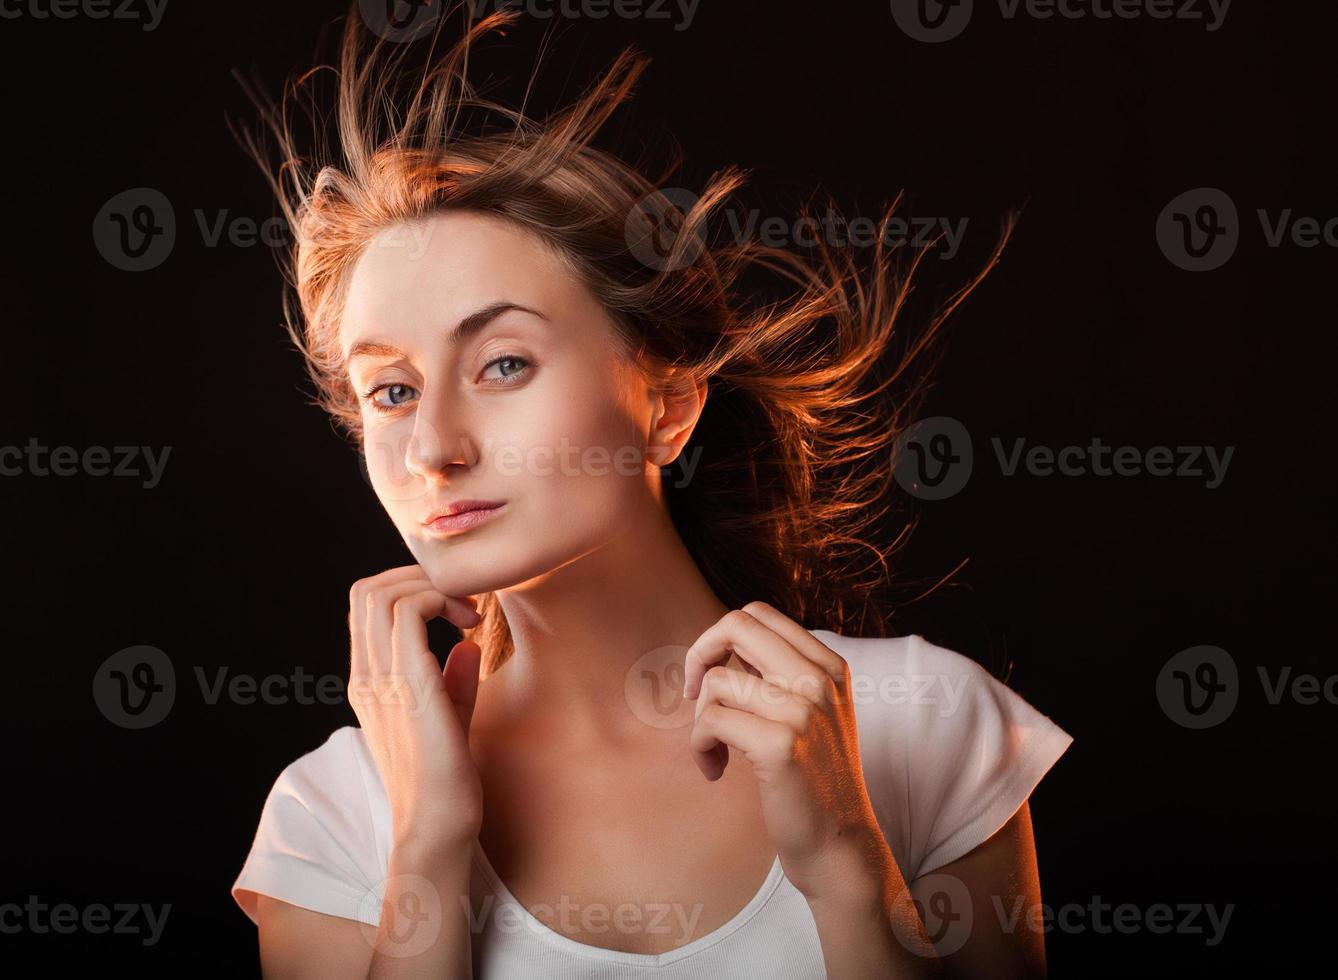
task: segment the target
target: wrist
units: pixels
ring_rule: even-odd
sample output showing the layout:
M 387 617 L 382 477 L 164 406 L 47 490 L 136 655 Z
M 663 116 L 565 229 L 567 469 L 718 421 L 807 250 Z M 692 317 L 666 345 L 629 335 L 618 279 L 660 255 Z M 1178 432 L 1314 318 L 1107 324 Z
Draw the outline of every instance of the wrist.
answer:
M 466 870 L 471 864 L 473 839 L 450 838 L 408 830 L 394 835 L 392 842 L 392 860 L 401 867 L 433 871 Z
M 831 846 L 826 857 L 824 873 L 815 878 L 815 885 L 805 893 L 809 902 L 850 913 L 885 912 L 906 886 L 895 858 L 879 828 L 868 828 L 854 833 Z

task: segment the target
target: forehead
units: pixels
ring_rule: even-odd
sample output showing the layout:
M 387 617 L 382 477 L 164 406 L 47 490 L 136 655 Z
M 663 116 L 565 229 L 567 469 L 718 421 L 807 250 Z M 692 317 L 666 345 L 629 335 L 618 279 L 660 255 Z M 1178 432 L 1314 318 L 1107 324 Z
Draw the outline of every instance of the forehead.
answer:
M 504 219 L 473 212 L 445 212 L 426 219 L 389 226 L 372 238 L 351 273 L 340 323 L 340 342 L 344 352 L 360 337 L 373 332 L 382 335 L 392 330 L 440 326 L 455 322 L 486 304 L 503 299 L 559 316 L 562 310 L 588 298 L 574 275 L 537 236 Z

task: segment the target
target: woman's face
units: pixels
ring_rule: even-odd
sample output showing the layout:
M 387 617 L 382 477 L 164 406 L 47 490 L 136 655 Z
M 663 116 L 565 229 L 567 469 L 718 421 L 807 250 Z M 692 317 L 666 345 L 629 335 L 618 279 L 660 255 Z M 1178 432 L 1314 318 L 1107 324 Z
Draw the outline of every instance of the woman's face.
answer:
M 361 408 L 366 460 L 373 488 L 415 558 L 439 592 L 471 595 L 517 585 L 585 555 L 633 525 L 636 513 L 653 498 L 645 456 L 656 407 L 651 390 L 624 351 L 610 319 L 593 295 L 537 237 L 502 219 L 472 212 L 446 212 L 415 224 L 387 228 L 370 244 L 352 272 L 339 337 Z M 501 504 L 470 528 L 425 523 L 465 499 Z

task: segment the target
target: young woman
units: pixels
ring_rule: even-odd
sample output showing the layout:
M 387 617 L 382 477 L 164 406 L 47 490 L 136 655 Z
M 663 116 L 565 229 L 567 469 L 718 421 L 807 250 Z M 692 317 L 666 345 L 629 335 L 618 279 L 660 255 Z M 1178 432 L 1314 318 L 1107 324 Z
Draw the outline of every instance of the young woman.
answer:
M 373 487 L 414 561 L 355 582 L 350 593 L 350 701 L 358 718 L 279 774 L 232 895 L 257 926 L 267 977 L 686 978 L 856 978 L 1043 975 L 1045 952 L 1030 912 L 1040 900 L 1027 797 L 1071 739 L 971 660 L 918 637 L 884 637 L 888 553 L 875 530 L 889 511 L 890 452 L 910 405 L 912 365 L 974 279 L 916 336 L 892 329 L 909 289 L 879 237 L 863 273 L 855 255 L 818 242 L 814 259 L 752 243 L 710 244 L 705 221 L 743 177 L 720 173 L 677 222 L 669 194 L 590 142 L 645 67 L 629 52 L 577 103 L 541 123 L 479 97 L 463 71 L 471 44 L 516 16 L 500 13 L 477 22 L 392 111 L 395 70 L 352 10 L 339 71 L 340 167 L 302 165 L 283 111 L 265 110 L 285 160 L 274 186 L 297 237 L 291 274 L 300 308 L 289 321 L 327 409 L 361 445 Z M 427 644 L 427 622 L 441 616 L 463 631 L 441 668 Z M 457 125 L 484 109 L 505 126 Z

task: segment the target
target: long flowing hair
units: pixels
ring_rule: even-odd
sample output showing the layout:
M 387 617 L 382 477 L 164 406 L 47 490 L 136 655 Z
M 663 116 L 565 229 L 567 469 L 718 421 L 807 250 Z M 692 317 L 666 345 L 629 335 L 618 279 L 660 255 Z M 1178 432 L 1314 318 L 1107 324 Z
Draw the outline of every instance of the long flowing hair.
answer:
M 893 449 L 922 400 L 941 326 L 999 259 L 1017 218 L 1010 213 L 983 268 L 911 327 L 904 325 L 912 278 L 930 248 L 888 245 L 902 195 L 884 209 L 871 247 L 835 246 L 819 235 L 804 249 L 780 248 L 753 240 L 713 240 L 709 220 L 748 178 L 739 167 L 723 167 L 695 195 L 667 185 L 677 160 L 655 179 L 592 143 L 616 110 L 629 99 L 649 60 L 630 47 L 576 100 L 540 120 L 484 96 L 467 78 L 470 52 L 490 35 L 503 33 L 520 15 L 504 8 L 483 18 L 462 9 L 462 35 L 437 57 L 442 15 L 421 68 L 405 68 L 409 44 L 395 44 L 365 22 L 355 1 L 345 21 L 338 68 L 319 66 L 288 82 L 277 104 L 239 77 L 265 125 L 234 131 L 261 166 L 292 232 L 293 248 L 283 256 L 285 329 L 305 360 L 318 403 L 352 442 L 362 444 L 359 407 L 338 344 L 338 326 L 350 274 L 366 245 L 382 228 L 452 209 L 475 210 L 508 219 L 553 246 L 608 311 L 622 339 L 646 366 L 674 368 L 707 381 L 710 394 L 685 453 L 702 450 L 691 481 L 664 480 L 665 502 L 674 525 L 715 594 L 732 608 L 760 598 L 807 626 L 849 635 L 885 635 L 901 582 L 888 565 L 915 523 L 907 501 L 893 490 Z M 300 154 L 292 110 L 312 100 L 307 83 L 327 69 L 337 78 L 337 146 Z M 464 633 L 483 648 L 485 676 L 513 653 L 511 635 L 495 593 L 479 596 L 480 625 Z M 266 146 L 265 133 L 277 143 L 277 167 Z M 331 128 L 319 122 L 316 143 Z

